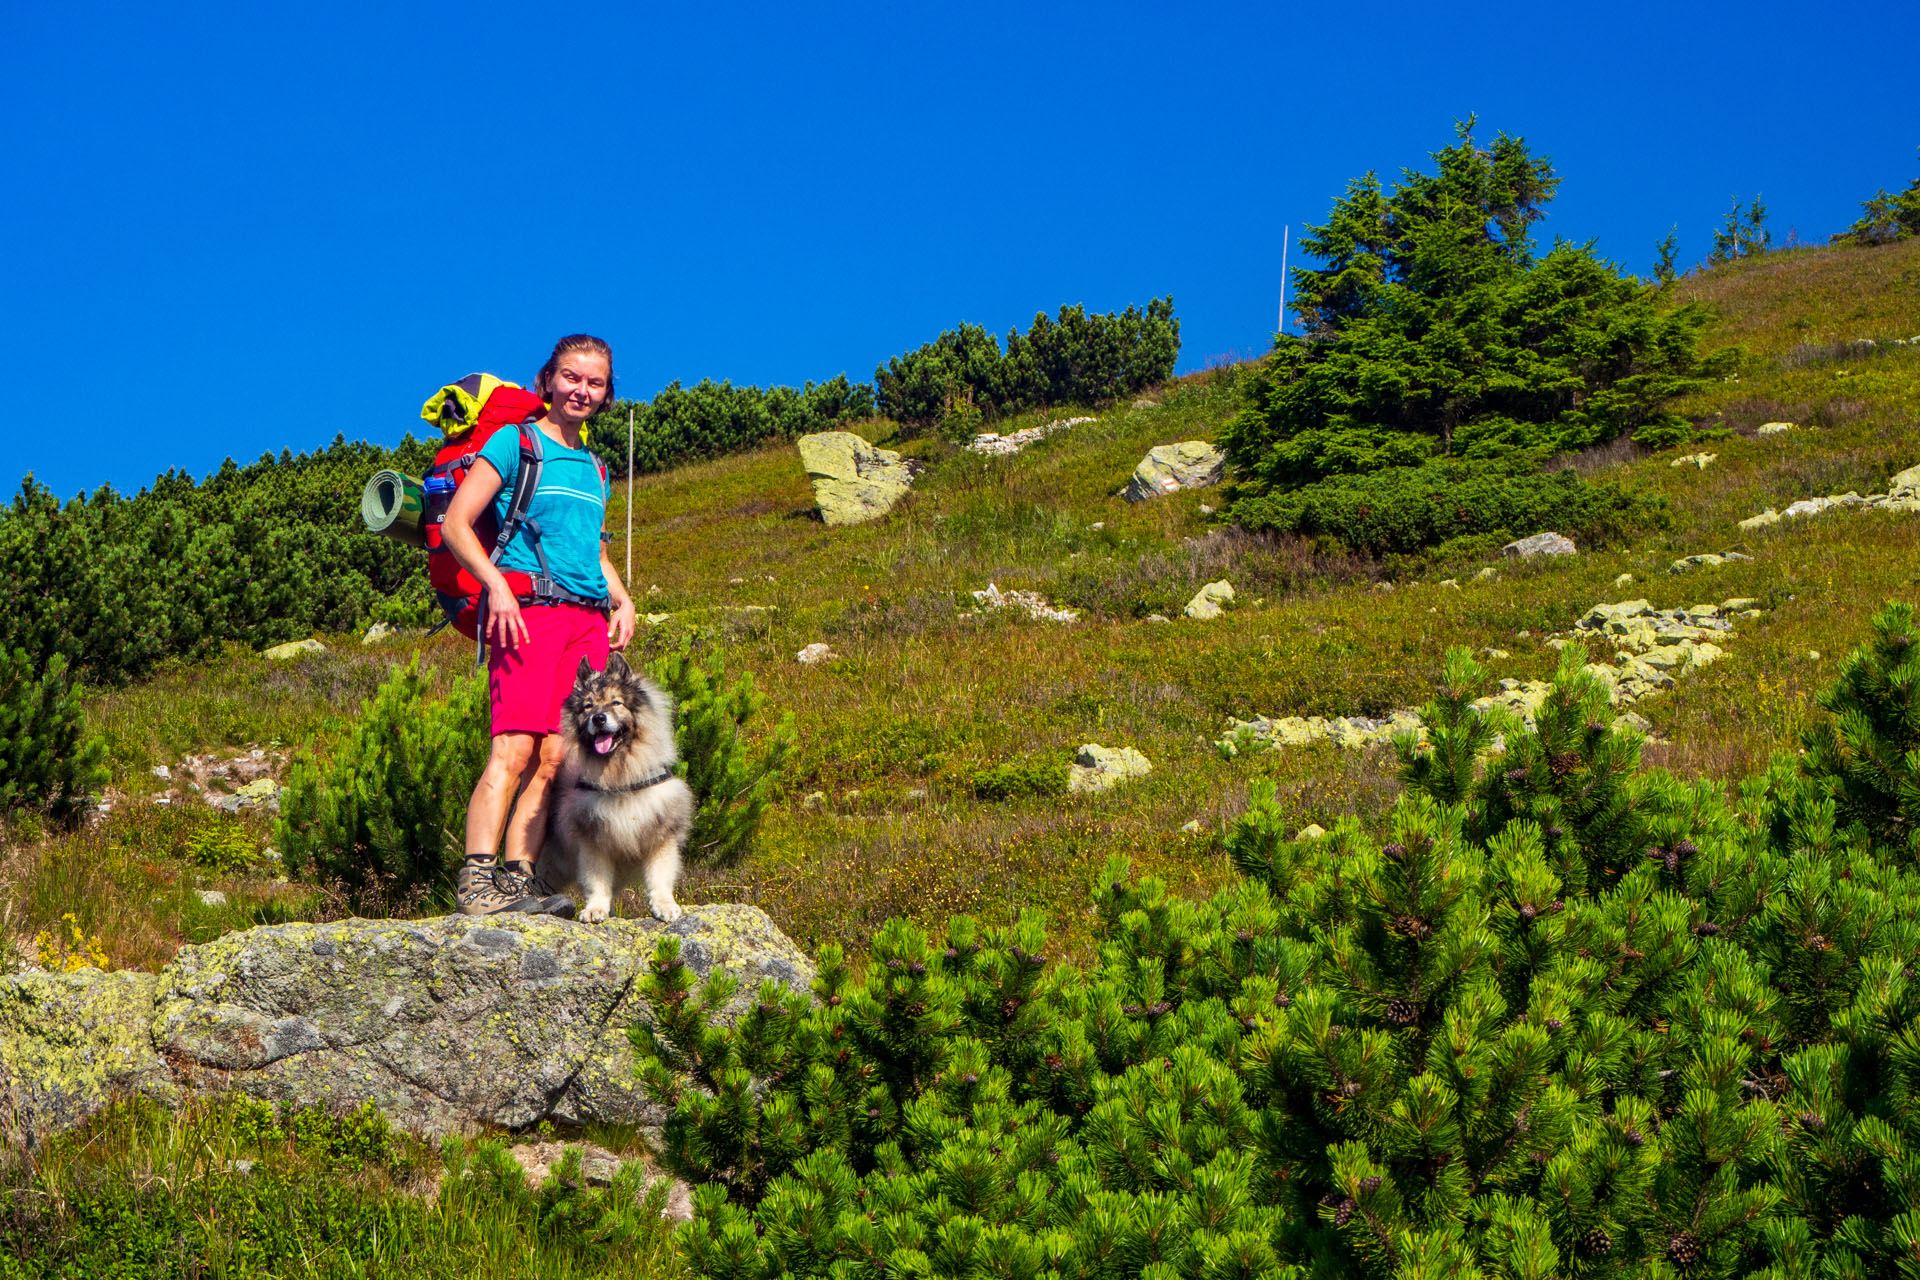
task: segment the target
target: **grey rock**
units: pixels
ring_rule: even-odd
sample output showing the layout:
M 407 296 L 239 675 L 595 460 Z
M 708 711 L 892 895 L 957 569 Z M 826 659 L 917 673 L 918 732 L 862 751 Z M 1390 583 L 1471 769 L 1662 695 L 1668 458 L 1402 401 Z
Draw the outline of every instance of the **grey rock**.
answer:
M 347 921 L 257 928 L 182 949 L 160 974 L 30 974 L 0 980 L 0 1094 L 9 1105 L 0 1120 L 28 1139 L 83 1120 L 116 1092 L 138 1091 L 167 1100 L 230 1090 L 272 1103 L 352 1107 L 371 1102 L 400 1127 L 429 1136 L 495 1126 L 518 1129 L 549 1119 L 564 1123 L 659 1124 L 665 1113 L 639 1089 L 627 1027 L 652 1020 L 636 988 L 662 936 L 681 939 L 681 958 L 697 981 L 722 968 L 742 979 L 725 1017 L 747 1008 L 764 980 L 805 991 L 814 976 L 811 963 L 759 910 L 734 904 L 692 907 L 671 926 L 650 918 L 589 925 L 542 916 Z
M 1152 765 L 1142 753 L 1131 747 L 1111 748 L 1096 744 L 1082 744 L 1070 771 L 1068 786 L 1071 792 L 1098 792 L 1108 790 L 1122 782 L 1145 776 L 1151 772 Z
M 42 1137 L 79 1124 L 119 1096 L 135 1093 L 172 1103 L 180 1093 L 152 1040 L 150 1026 L 159 978 L 151 973 L 83 971 L 72 973 L 32 973 L 0 978 L 0 1133 L 10 1145 L 32 1145 Z
M 1129 502 L 1140 502 L 1184 489 L 1206 487 L 1218 484 L 1224 476 L 1225 457 L 1208 442 L 1194 440 L 1152 448 L 1135 468 L 1122 496 Z
M 1543 532 L 1505 545 L 1502 549 L 1502 555 L 1511 558 L 1531 558 L 1537 556 L 1562 556 L 1576 554 L 1577 548 L 1572 540 L 1554 532 Z
M 1183 611 L 1185 616 L 1192 619 L 1205 620 L 1219 617 L 1224 610 L 1224 606 L 1233 603 L 1234 593 L 1231 583 L 1223 579 L 1203 585 L 1187 604 Z
M 797 442 L 802 462 L 812 481 L 816 505 L 825 524 L 835 526 L 863 522 L 884 515 L 910 491 L 917 467 L 893 451 L 880 449 L 851 432 L 838 431 L 802 436 Z
M 260 657 L 270 661 L 284 661 L 299 658 L 308 654 L 326 652 L 326 646 L 316 639 L 308 638 L 271 647 L 261 652 Z
M 394 637 L 398 634 L 398 630 L 384 621 L 375 621 L 364 634 L 361 641 L 364 646 L 379 643 Z

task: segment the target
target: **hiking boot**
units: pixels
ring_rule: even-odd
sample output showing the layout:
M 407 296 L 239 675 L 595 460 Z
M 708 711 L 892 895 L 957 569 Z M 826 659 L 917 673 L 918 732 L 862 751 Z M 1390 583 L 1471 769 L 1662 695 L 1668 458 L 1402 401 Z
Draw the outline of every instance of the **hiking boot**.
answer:
M 534 899 L 538 905 L 528 910 L 572 920 L 577 908 L 570 896 L 552 891 L 537 874 L 520 870 L 513 864 L 503 863 L 495 873 L 495 881 L 503 893 Z
M 469 916 L 480 916 L 511 912 L 537 912 L 540 908 L 540 899 L 529 894 L 509 892 L 497 882 L 496 869 L 490 860 L 482 862 L 469 860 L 459 869 L 455 899 L 460 913 Z

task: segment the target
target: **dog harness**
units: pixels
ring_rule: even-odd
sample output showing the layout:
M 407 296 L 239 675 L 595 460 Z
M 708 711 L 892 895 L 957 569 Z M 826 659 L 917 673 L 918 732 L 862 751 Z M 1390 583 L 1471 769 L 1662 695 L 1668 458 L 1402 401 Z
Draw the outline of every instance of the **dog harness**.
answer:
M 676 775 L 669 769 L 628 785 L 613 787 L 608 787 L 590 783 L 583 778 L 577 779 L 575 785 L 576 789 L 607 793 L 628 793 L 644 790 L 668 780 Z

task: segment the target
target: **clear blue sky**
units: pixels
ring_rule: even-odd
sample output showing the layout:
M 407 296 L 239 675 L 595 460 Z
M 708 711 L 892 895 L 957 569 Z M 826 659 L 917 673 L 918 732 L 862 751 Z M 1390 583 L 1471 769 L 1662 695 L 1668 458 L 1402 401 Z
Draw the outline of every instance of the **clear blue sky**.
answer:
M 171 465 L 204 475 L 222 460 L 352 438 L 397 441 L 436 384 L 478 368 L 525 380 L 560 333 L 587 329 L 611 340 L 621 394 L 646 398 L 672 378 L 768 383 L 871 374 L 875 363 L 964 319 L 999 332 L 1072 301 L 1100 311 L 1171 292 L 1184 328 L 1183 368 L 1264 348 L 1275 321 L 1282 224 L 1319 220 L 1350 177 L 1423 162 L 1468 112 L 1553 156 L 1564 181 L 1543 232 L 1583 240 L 1644 273 L 1657 238 L 1678 223 L 1684 261 L 1702 257 L 1732 195 L 1764 194 L 1777 233 L 1820 239 L 1853 219 L 1860 199 L 1918 175 L 1920 6 L 1886 5 L 1841 18 L 1805 5 L 1434 6 L 793 3 L 775 5 L 50 5 L 6 4 L 0 19 L 5 185 L 0 204 L 0 371 L 17 392 L 3 482 L 31 471 L 64 497 L 106 481 L 131 492 Z

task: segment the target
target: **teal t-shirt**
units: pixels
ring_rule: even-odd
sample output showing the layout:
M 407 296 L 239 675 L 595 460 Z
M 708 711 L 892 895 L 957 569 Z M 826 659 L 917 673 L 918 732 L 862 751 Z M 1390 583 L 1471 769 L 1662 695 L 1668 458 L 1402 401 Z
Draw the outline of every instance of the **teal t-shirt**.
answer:
M 601 535 L 608 492 L 604 477 L 589 451 L 569 448 L 541 433 L 543 462 L 538 486 L 526 514 L 540 526 L 540 542 L 556 584 L 582 597 L 597 599 L 608 595 L 608 586 L 601 568 Z M 479 453 L 502 476 L 502 487 L 494 503 L 496 517 L 503 519 L 520 465 L 519 429 L 504 426 L 489 438 Z M 524 527 L 508 544 L 499 561 L 500 568 L 535 574 L 541 569 L 530 534 Z

